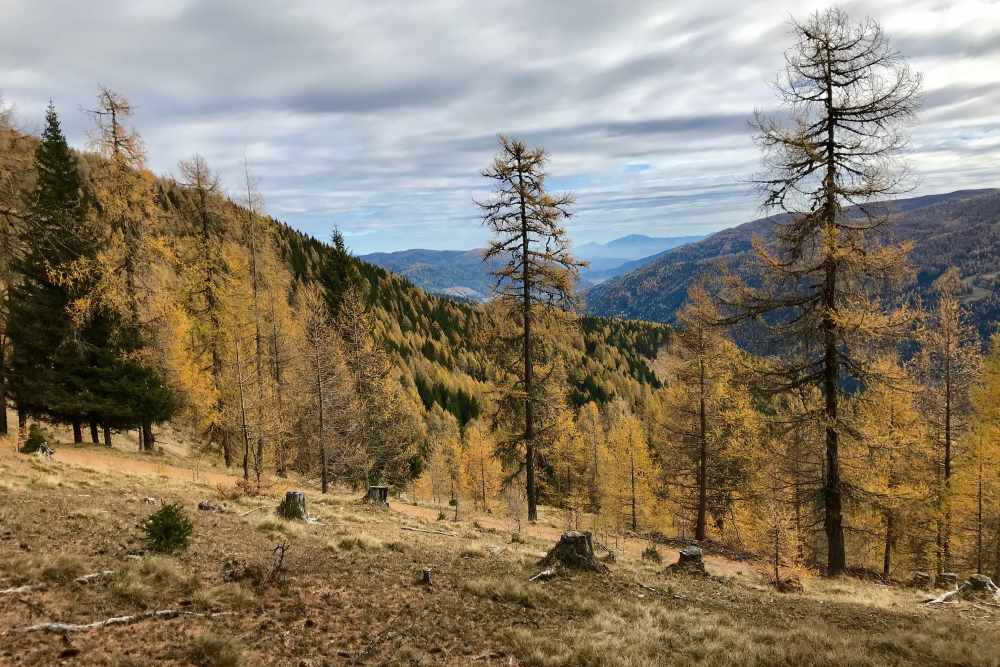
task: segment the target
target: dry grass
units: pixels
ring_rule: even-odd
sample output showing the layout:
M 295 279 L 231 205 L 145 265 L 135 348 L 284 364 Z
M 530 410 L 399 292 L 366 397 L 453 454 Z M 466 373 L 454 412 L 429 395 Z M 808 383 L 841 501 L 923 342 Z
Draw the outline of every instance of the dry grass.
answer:
M 187 616 L 73 636 L 82 664 L 307 665 L 333 664 L 597 666 L 683 665 L 998 665 L 1000 650 L 995 641 L 1000 611 L 960 608 L 935 609 L 920 605 L 917 593 L 845 579 L 806 579 L 803 594 L 780 595 L 755 576 L 695 580 L 663 577 L 663 565 L 641 560 L 640 551 L 623 553 L 606 576 L 564 573 L 549 582 L 527 582 L 548 542 L 526 531 L 524 543 L 509 544 L 509 531 L 486 527 L 490 518 L 469 516 L 462 522 L 435 522 L 436 509 L 401 507 L 390 513 L 366 512 L 355 503 L 355 494 L 309 495 L 310 513 L 321 520 L 316 524 L 282 521 L 268 509 L 242 518 L 239 512 L 199 512 L 193 507 L 216 490 L 212 484 L 88 472 L 55 462 L 49 463 L 1 454 L 0 517 L 9 536 L 0 539 L 0 584 L 53 583 L 48 589 L 0 607 L 0 625 L 11 628 L 45 620 L 83 622 L 153 608 L 179 608 L 218 616 Z M 184 504 L 196 526 L 190 550 L 171 557 L 128 558 L 129 551 L 143 546 L 137 525 L 152 509 L 145 497 Z M 64 646 L 58 637 L 12 633 L 0 647 L 0 664 L 56 664 Z M 232 556 L 267 570 L 275 543 L 287 543 L 286 574 L 256 586 L 224 580 L 222 562 Z M 81 586 L 71 582 L 75 576 L 104 569 L 116 570 L 110 579 Z M 233 500 L 240 507 L 277 506 L 276 496 Z M 428 589 L 415 583 L 421 567 L 433 569 L 434 585 Z M 404 531 L 402 526 L 447 531 L 450 536 Z M 59 479 L 51 489 L 29 481 L 39 477 Z

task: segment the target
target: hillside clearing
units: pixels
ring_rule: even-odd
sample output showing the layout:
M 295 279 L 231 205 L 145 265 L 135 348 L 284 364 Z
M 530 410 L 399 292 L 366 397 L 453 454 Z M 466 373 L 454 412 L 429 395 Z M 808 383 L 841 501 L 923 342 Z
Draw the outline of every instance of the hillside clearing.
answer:
M 525 544 L 512 544 L 500 518 L 481 516 L 438 522 L 436 509 L 393 502 L 392 513 L 368 512 L 347 492 L 324 497 L 309 490 L 310 509 L 318 524 L 288 523 L 266 510 L 242 515 L 259 505 L 276 506 L 276 497 L 232 500 L 225 512 L 198 512 L 198 500 L 216 499 L 215 476 L 192 481 L 192 470 L 83 448 L 59 447 L 53 462 L 15 455 L 9 445 L 0 449 L 3 509 L 0 513 L 0 588 L 44 583 L 45 589 L 8 595 L 0 615 L 4 629 L 2 664 L 54 664 L 62 655 L 92 665 L 249 665 L 402 664 L 562 665 L 765 664 L 811 665 L 998 664 L 1000 649 L 989 639 L 997 629 L 998 611 L 972 605 L 933 609 L 920 604 L 921 593 L 846 580 L 807 579 L 805 595 L 781 595 L 770 590 L 748 565 L 709 559 L 709 571 L 728 575 L 703 581 L 664 577 L 661 566 L 643 562 L 631 544 L 606 576 L 565 574 L 549 582 L 527 583 L 537 559 L 560 530 L 547 524 L 527 528 Z M 177 556 L 141 555 L 139 522 L 162 502 L 181 501 L 196 525 L 192 548 Z M 267 567 L 275 543 L 288 542 L 287 574 L 270 586 L 225 580 L 223 562 L 234 559 Z M 71 634 L 22 632 L 22 628 L 45 622 L 84 623 L 173 609 L 177 615 Z M 434 585 L 429 589 L 415 584 L 422 567 L 434 570 Z M 107 578 L 76 584 L 76 576 L 112 569 Z M 403 531 L 403 527 L 428 528 L 456 535 Z

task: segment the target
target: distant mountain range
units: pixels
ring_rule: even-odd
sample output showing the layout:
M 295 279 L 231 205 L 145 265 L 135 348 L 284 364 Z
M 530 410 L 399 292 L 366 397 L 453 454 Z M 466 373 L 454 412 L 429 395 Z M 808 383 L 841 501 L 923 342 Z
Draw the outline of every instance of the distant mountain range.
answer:
M 915 246 L 910 258 L 916 272 L 913 287 L 923 293 L 949 265 L 957 268 L 966 286 L 964 299 L 981 334 L 987 336 L 1000 317 L 1000 189 L 983 189 L 897 200 L 879 205 L 896 220 L 888 229 L 891 238 L 912 240 Z M 756 234 L 768 240 L 774 228 L 785 216 L 773 216 L 752 221 L 719 232 L 699 241 L 665 251 L 636 265 L 624 266 L 621 274 L 591 288 L 585 293 L 589 314 L 666 322 L 670 322 L 685 299 L 688 287 L 700 276 L 725 264 L 737 268 L 752 260 L 751 240 Z
M 466 299 L 481 301 L 489 297 L 493 285 L 490 273 L 495 267 L 495 263 L 485 263 L 482 258 L 483 250 L 451 251 L 413 249 L 391 252 L 375 253 L 359 256 L 360 259 L 406 277 L 414 284 L 430 292 Z M 639 266 L 665 251 L 704 238 L 700 236 L 656 237 L 633 234 L 604 244 L 590 243 L 574 248 L 574 255 L 589 262 L 590 266 L 581 273 L 581 285 L 587 288 Z

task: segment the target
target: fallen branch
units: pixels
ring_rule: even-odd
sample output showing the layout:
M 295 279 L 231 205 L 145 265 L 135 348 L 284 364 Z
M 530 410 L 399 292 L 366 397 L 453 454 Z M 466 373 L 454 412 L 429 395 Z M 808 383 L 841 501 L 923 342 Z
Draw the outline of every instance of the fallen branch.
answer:
M 31 585 L 27 585 L 0 590 L 0 595 L 13 595 L 43 590 L 46 588 L 46 584 L 35 584 Z
M 552 568 L 548 568 L 539 572 L 535 575 L 528 579 L 528 582 L 533 582 L 537 580 L 544 580 L 549 579 L 555 576 L 556 570 Z
M 114 571 L 110 570 L 106 570 L 102 571 L 96 572 L 81 576 L 73 580 L 76 583 L 85 584 L 91 581 L 108 577 L 114 574 Z
M 0 590 L 0 595 L 14 595 L 39 591 L 44 590 L 48 588 L 47 584 L 43 583 L 32 584 L 16 587 Z M 80 576 L 73 580 L 73 583 L 86 584 L 94 580 L 101 579 L 110 576 L 114 573 L 112 570 L 105 570 Z
M 114 617 L 101 621 L 95 621 L 91 623 L 83 624 L 55 623 L 41 623 L 23 629 L 24 632 L 45 632 L 62 633 L 86 631 L 118 625 L 125 625 L 148 619 L 168 619 L 177 617 L 181 612 L 175 609 L 153 611 L 127 616 Z
M 453 537 L 458 537 L 457 534 L 441 531 L 426 529 L 403 526 L 399 527 L 402 530 L 425 533 L 435 534 L 448 536 Z
M 241 517 L 245 517 L 251 514 L 267 507 L 269 507 L 265 505 L 262 505 L 248 511 L 240 514 Z
M 233 612 L 200 613 L 194 612 L 187 612 L 175 609 L 151 611 L 133 615 L 108 618 L 102 621 L 96 621 L 85 624 L 57 623 L 41 623 L 21 629 L 25 632 L 51 632 L 60 634 L 93 630 L 119 625 L 127 625 L 144 620 L 157 619 L 172 619 L 182 615 L 200 617 L 214 617 L 229 614 Z

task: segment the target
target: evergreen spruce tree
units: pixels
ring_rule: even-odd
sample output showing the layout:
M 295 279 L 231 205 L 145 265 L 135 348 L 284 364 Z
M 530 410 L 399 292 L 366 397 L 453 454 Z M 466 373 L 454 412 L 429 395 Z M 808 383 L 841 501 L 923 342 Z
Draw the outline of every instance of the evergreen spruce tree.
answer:
M 69 314 L 69 305 L 74 297 L 73 290 L 59 279 L 60 268 L 94 251 L 91 235 L 86 233 L 87 203 L 74 157 L 62 132 L 54 106 L 50 103 L 46 115 L 46 127 L 35 154 L 37 184 L 31 197 L 22 239 L 23 251 L 14 263 L 22 281 L 11 290 L 9 334 L 12 346 L 10 393 L 15 401 L 31 413 L 78 425 L 90 408 L 85 385 L 87 358 L 82 332 L 76 328 Z

